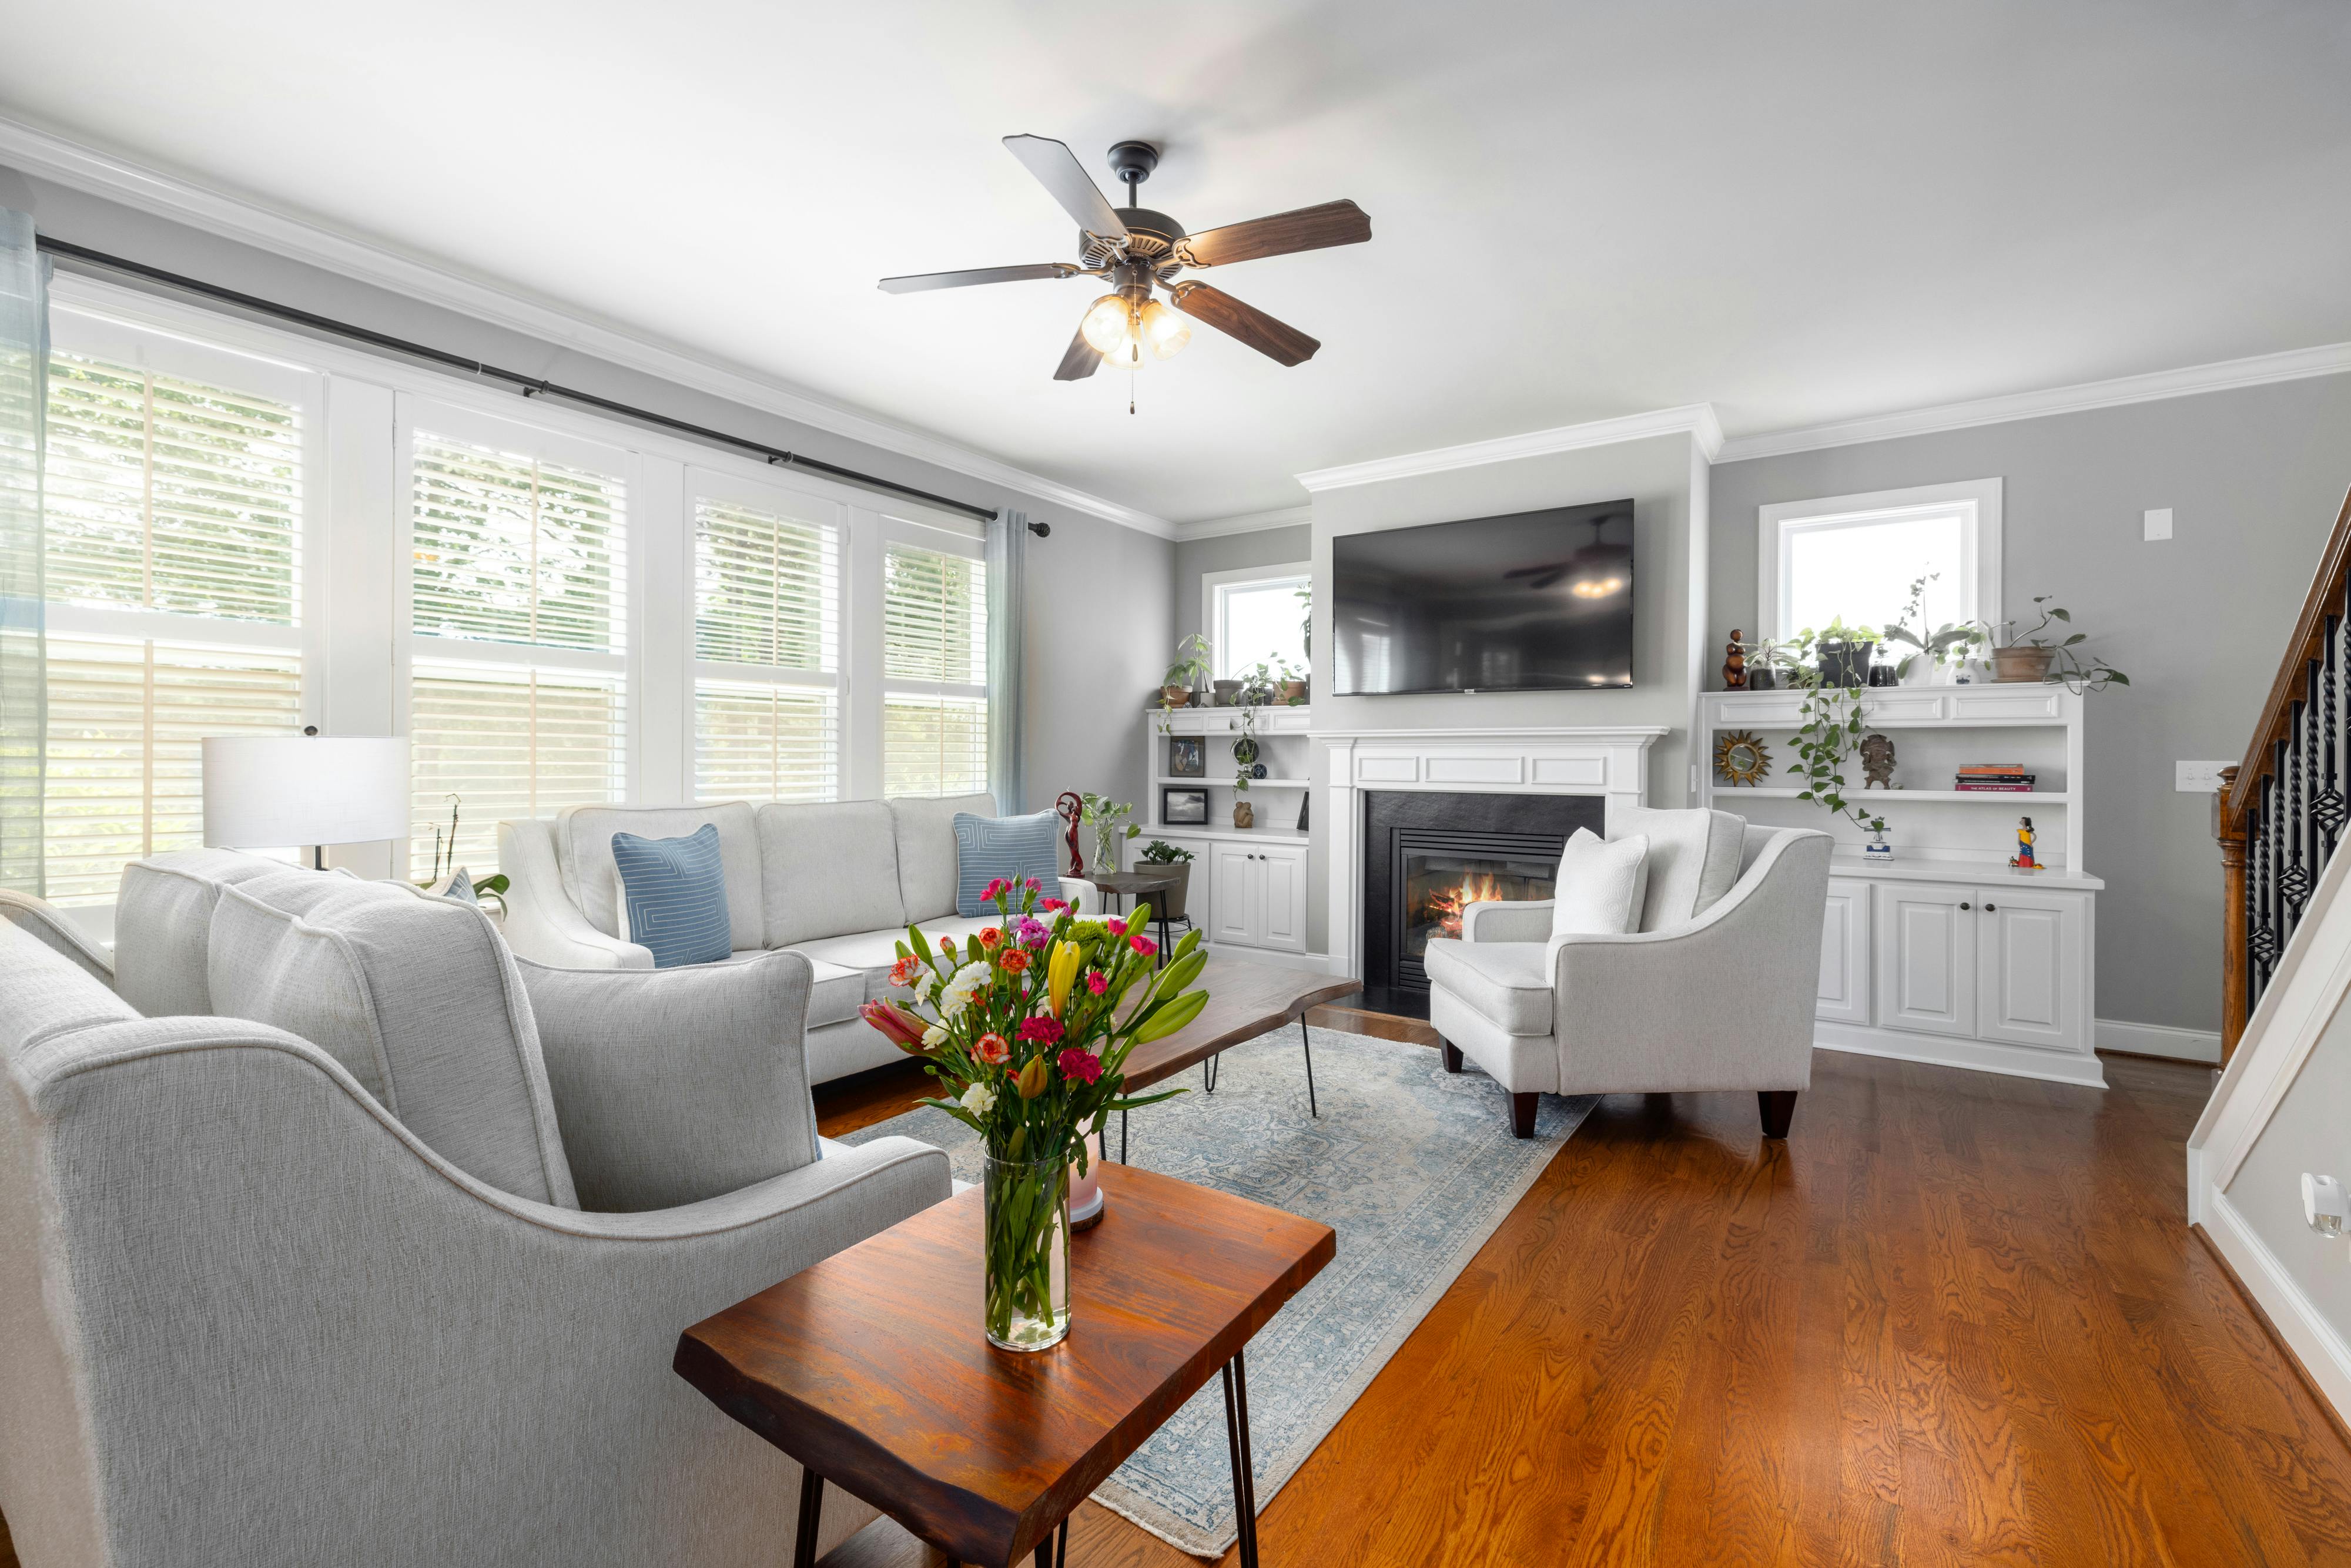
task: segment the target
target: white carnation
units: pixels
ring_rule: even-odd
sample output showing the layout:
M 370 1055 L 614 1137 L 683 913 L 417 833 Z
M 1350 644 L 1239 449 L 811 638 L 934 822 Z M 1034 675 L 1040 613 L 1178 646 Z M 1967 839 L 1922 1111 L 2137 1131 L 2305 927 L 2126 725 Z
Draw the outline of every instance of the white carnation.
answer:
M 974 1082 L 968 1086 L 960 1098 L 960 1103 L 975 1116 L 986 1116 L 992 1109 L 997 1098 L 995 1091 L 983 1082 Z
M 942 1026 L 935 1024 L 926 1028 L 922 1038 L 922 1042 L 925 1049 L 935 1051 L 941 1047 L 948 1039 L 947 1031 Z
M 976 993 L 987 984 L 990 977 L 990 967 L 983 961 L 964 965 L 942 988 L 938 1004 L 942 1011 L 950 1018 L 959 1013 Z

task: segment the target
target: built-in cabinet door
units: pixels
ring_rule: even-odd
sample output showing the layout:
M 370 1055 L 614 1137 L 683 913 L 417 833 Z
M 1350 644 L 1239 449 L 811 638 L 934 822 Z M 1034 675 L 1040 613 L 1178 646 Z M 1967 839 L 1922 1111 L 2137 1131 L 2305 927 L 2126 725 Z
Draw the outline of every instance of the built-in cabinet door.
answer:
M 1981 889 L 1978 914 L 1980 946 L 1979 975 L 1980 1034 L 1983 1039 L 2079 1052 L 2089 1049 L 2084 1035 L 2080 990 L 2085 966 L 2085 896 L 2076 894 Z
M 1255 852 L 1259 878 L 1264 893 L 1260 945 L 1271 948 L 1303 953 L 1306 949 L 1307 892 L 1305 851 L 1301 848 L 1289 847 Z
M 1977 892 L 1972 888 L 1921 883 L 1879 883 L 1875 891 L 1876 977 L 1876 1021 L 1881 1027 L 1969 1038 L 1976 1035 L 1979 996 Z
M 1869 1024 L 1872 968 L 1871 933 L 1871 883 L 1853 879 L 1833 878 L 1829 883 L 1820 958 L 1820 973 L 1816 1016 L 1823 1019 L 1863 1025 Z
M 1213 868 L 1209 928 L 1213 941 L 1256 946 L 1262 905 L 1262 878 L 1253 852 L 1241 845 L 1219 842 L 1215 846 L 1210 862 Z

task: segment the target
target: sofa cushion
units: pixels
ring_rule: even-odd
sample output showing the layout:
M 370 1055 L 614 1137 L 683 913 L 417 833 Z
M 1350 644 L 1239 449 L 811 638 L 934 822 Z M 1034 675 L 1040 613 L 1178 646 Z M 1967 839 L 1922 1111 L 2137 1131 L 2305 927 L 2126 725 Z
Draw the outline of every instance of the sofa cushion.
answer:
M 1427 944 L 1423 961 L 1433 988 L 1439 987 L 1512 1037 L 1538 1037 L 1552 1034 L 1553 1012 L 1552 970 L 1546 959 L 1546 943 L 1467 943 L 1452 938 L 1433 938 Z
M 733 952 L 725 875 L 716 824 L 706 823 L 684 837 L 652 841 L 624 831 L 613 833 L 611 848 L 619 877 L 626 938 L 648 949 L 657 969 L 725 960 Z
M 222 889 L 211 923 L 207 977 L 216 1011 L 276 1026 L 311 1040 L 348 1070 L 417 1136 L 453 1164 L 493 1186 L 526 1199 L 578 1207 L 555 1117 L 531 1009 L 510 954 L 482 910 L 395 885 L 286 870 Z
M 831 937 L 799 944 L 790 949 L 806 955 L 820 966 L 820 976 L 827 967 L 859 972 L 862 978 L 863 993 L 859 1001 L 884 999 L 893 995 L 888 977 L 896 957 L 896 946 L 906 939 L 903 927 Z M 918 923 L 925 937 L 934 943 L 950 937 L 961 946 L 985 926 L 996 923 L 987 918 L 951 916 Z M 810 1013 L 810 1025 L 822 1021 L 813 1002 Z
M 859 1008 L 869 998 L 869 976 L 860 969 L 826 961 L 811 960 L 813 974 L 806 1023 L 811 1028 L 845 1020 L 855 1016 Z
M 956 915 L 957 866 L 954 819 L 961 812 L 991 819 L 998 814 L 992 795 L 981 794 L 935 799 L 900 799 L 887 801 L 893 819 L 900 885 L 907 922 L 925 922 Z
M 211 920 L 221 886 L 287 872 L 287 864 L 231 850 L 204 849 L 152 856 L 126 865 L 120 879 L 115 925 L 115 988 L 120 997 L 145 1017 L 210 1015 L 215 1011 L 208 992 L 206 952 Z
M 768 946 L 782 947 L 815 939 L 904 925 L 908 920 L 900 888 L 894 822 L 888 804 L 878 800 L 833 803 L 764 805 L 755 813 L 763 876 L 762 892 Z
M 1569 936 L 1589 934 L 1620 935 L 1636 930 L 1644 911 L 1647 875 L 1647 839 L 1639 834 L 1607 841 L 1580 827 L 1565 845 L 1559 866 L 1551 913 L 1550 946 L 1554 953 L 1560 940 Z
M 1060 896 L 1059 817 L 1050 810 L 1024 816 L 994 819 L 959 811 L 951 822 L 957 853 L 956 915 L 974 918 L 998 913 L 982 896 L 988 883 L 999 879 L 1017 882 L 1035 878 L 1048 894 Z
M 0 971 L 6 978 L 0 989 L 0 1040 L 9 1050 L 27 1050 L 54 1036 L 96 1026 L 138 1019 L 139 1013 L 85 968 L 14 922 L 0 921 Z
M 611 850 L 611 834 L 622 831 L 648 839 L 683 838 L 706 824 L 716 827 L 726 886 L 731 949 L 762 948 L 769 946 L 761 900 L 762 880 L 758 838 L 752 807 L 744 801 L 673 807 L 572 807 L 557 814 L 556 839 L 564 892 L 594 928 L 611 937 L 622 935 L 618 880 Z
M 1688 923 L 1726 894 L 1738 879 L 1744 839 L 1744 821 L 1732 813 L 1698 809 L 1658 809 L 1613 806 L 1608 814 L 1607 835 L 1612 840 L 1638 834 L 1648 839 L 1646 902 L 1638 931 L 1667 931 Z

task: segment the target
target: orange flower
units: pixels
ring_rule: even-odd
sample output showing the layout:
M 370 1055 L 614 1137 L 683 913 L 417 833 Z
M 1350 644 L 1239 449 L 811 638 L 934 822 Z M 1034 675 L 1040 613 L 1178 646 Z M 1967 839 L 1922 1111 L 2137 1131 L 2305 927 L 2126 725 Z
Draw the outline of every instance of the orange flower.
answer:
M 1029 953 L 1019 948 L 1012 948 L 1003 953 L 998 961 L 999 967 L 1005 971 L 1017 974 L 1029 967 L 1032 957 Z
M 991 1065 L 1002 1065 L 1008 1061 L 1009 1053 L 1008 1042 L 1001 1036 L 991 1032 L 982 1035 L 975 1046 L 975 1053 L 980 1061 Z
M 1001 930 L 993 926 L 986 926 L 978 932 L 977 939 L 983 948 L 992 951 L 1002 944 L 1004 938 Z

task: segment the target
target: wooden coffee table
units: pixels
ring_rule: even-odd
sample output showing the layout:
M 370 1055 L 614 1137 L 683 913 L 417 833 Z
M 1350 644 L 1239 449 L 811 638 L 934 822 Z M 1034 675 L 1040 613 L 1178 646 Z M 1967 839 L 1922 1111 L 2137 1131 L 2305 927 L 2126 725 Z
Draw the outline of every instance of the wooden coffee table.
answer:
M 1100 1226 L 1072 1238 L 1072 1330 L 1061 1345 L 1036 1354 L 995 1350 L 982 1335 L 981 1190 L 968 1189 L 684 1331 L 674 1366 L 721 1408 L 803 1465 L 795 1568 L 813 1568 L 823 1485 L 839 1484 L 960 1562 L 1010 1567 L 1030 1551 L 1047 1567 L 1057 1528 L 1065 1555 L 1069 1514 L 1221 1367 L 1243 1567 L 1258 1565 L 1243 1348 L 1255 1333 L 1336 1253 L 1330 1227 L 1147 1171 L 1104 1164 L 1100 1178 L 1112 1201 Z
M 1143 1091 L 1192 1066 L 1209 1063 L 1208 1092 L 1214 1093 L 1214 1058 L 1224 1051 L 1296 1019 L 1300 1025 L 1311 1114 L 1319 1117 L 1304 1015 L 1311 1008 L 1360 990 L 1358 981 L 1213 954 L 1196 984 L 1209 993 L 1209 1002 L 1191 1023 L 1170 1036 L 1135 1047 L 1123 1066 L 1127 1091 Z M 1127 1150 L 1126 1116 L 1122 1113 L 1120 1159 L 1124 1163 Z

